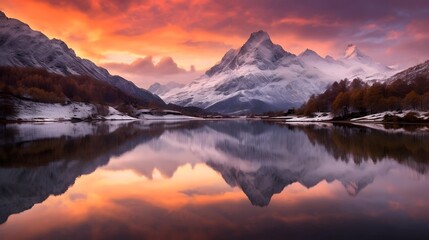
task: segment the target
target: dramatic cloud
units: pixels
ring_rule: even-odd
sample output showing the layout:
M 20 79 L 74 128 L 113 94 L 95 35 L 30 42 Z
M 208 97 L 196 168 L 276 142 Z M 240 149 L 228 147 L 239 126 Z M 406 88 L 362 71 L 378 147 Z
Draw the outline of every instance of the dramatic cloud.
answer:
M 79 0 L 75 1 L 55 0 L 30 0 L 26 1 L 2 0 L 1 10 L 5 11 L 8 16 L 20 19 L 51 37 L 59 38 L 67 42 L 78 54 L 98 62 L 123 62 L 119 59 L 110 57 L 119 55 L 128 59 L 136 59 L 142 56 L 171 56 L 182 66 L 194 65 L 198 71 L 205 70 L 220 60 L 224 53 L 230 49 L 240 47 L 253 31 L 263 29 L 270 34 L 274 42 L 280 44 L 287 50 L 297 54 L 309 47 L 322 55 L 340 56 L 348 43 L 355 43 L 365 52 L 384 64 L 406 67 L 416 64 L 429 58 L 429 39 L 427 27 L 429 22 L 429 5 L 427 0 L 367 0 L 355 1 L 333 0 L 265 0 L 219 0 L 215 1 L 203 0 L 110 0 Z
M 163 57 L 155 64 L 152 56 L 148 56 L 144 58 L 139 58 L 135 60 L 129 64 L 123 63 L 105 63 L 101 65 L 111 72 L 111 73 L 123 76 L 137 83 L 142 86 L 147 87 L 152 83 L 156 82 L 163 83 L 167 83 L 173 81 L 186 83 L 192 81 L 198 76 L 202 74 L 202 72 L 197 72 L 192 64 L 189 70 L 185 70 L 185 69 L 178 66 L 171 57 Z
M 182 68 L 178 67 L 178 66 L 171 57 L 164 57 L 155 65 L 152 56 L 148 56 L 144 58 L 139 58 L 129 64 L 119 63 L 109 63 L 103 64 L 107 69 L 115 71 L 136 74 L 142 74 L 158 76 L 176 74 L 189 72 Z M 195 71 L 191 65 L 191 71 Z

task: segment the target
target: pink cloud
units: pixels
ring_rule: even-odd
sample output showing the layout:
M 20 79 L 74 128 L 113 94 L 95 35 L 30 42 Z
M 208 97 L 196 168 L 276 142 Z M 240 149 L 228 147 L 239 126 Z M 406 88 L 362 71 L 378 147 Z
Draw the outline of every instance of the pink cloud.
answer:
M 139 58 L 135 60 L 130 64 L 120 63 L 106 63 L 102 65 L 109 70 L 116 72 L 122 72 L 130 74 L 138 74 L 154 76 L 169 75 L 190 72 L 195 71 L 195 69 L 191 67 L 189 71 L 179 67 L 178 66 L 171 57 L 163 57 L 160 61 L 155 64 L 152 56 L 148 56 L 144 58 Z

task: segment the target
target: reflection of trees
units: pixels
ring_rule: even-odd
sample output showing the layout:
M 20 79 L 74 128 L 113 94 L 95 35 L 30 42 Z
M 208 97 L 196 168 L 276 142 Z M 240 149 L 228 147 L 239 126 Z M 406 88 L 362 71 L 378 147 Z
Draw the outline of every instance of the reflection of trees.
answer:
M 147 126 L 139 126 L 140 122 L 135 122 L 123 125 L 114 131 L 109 133 L 109 124 L 99 124 L 95 125 L 93 131 L 86 136 L 76 137 L 71 137 L 65 136 L 58 138 L 48 138 L 25 142 L 17 142 L 0 145 L 0 167 L 11 167 L 42 166 L 54 161 L 65 160 L 91 161 L 99 156 L 105 155 L 119 149 L 125 144 L 123 152 L 129 151 L 139 144 L 160 136 L 166 128 L 163 124 Z M 2 132 L 7 136 L 13 138 L 11 135 L 19 133 L 19 128 L 7 128 Z M 168 129 L 173 129 L 177 127 L 183 128 L 190 127 L 185 124 L 181 124 L 177 126 L 169 126 Z
M 93 133 L 82 137 L 71 138 L 65 136 L 58 138 L 51 138 L 13 144 L 9 144 L 0 146 L 0 167 L 7 167 L 34 166 L 42 166 L 54 161 L 63 160 L 71 160 L 90 161 L 99 156 L 106 154 L 125 142 L 143 136 L 146 138 L 162 135 L 162 129 L 158 128 L 147 130 L 142 135 L 142 130 L 135 128 L 130 124 L 123 126 L 111 133 L 109 133 L 108 125 L 101 124 L 96 126 Z
M 309 189 L 325 179 L 328 183 L 336 180 L 340 181 L 351 195 L 355 195 L 371 183 L 377 175 L 385 173 L 384 169 L 372 171 L 372 163 L 364 169 L 353 169 L 354 165 L 337 162 L 332 158 L 346 162 L 353 160 L 357 165 L 369 160 L 377 162 L 390 158 L 411 167 L 422 174 L 427 172 L 429 150 L 428 133 L 390 133 L 358 126 L 342 125 L 326 127 L 268 124 L 260 121 L 248 122 L 218 121 L 220 122 L 185 122 L 166 126 L 162 124 L 147 126 L 138 122 L 125 124 L 112 131 L 107 124 L 97 124 L 84 136 L 48 138 L 17 142 L 21 128 L 0 128 L 0 134 L 9 140 L 0 142 L 0 223 L 6 220 L 9 215 L 29 209 L 36 203 L 44 201 L 50 194 L 58 195 L 64 193 L 74 182 L 76 178 L 84 174 L 89 174 L 99 167 L 108 163 L 112 156 L 118 156 L 133 149 L 140 144 L 155 140 L 166 131 L 172 131 L 166 137 L 168 141 L 174 141 L 187 152 L 191 149 L 200 149 L 204 161 L 222 176 L 230 186 L 239 186 L 254 205 L 265 206 L 269 204 L 272 195 L 281 192 L 285 186 L 298 182 Z M 150 172 L 156 167 L 161 168 L 159 162 L 142 165 L 142 172 Z M 167 161 L 163 164 L 170 166 L 172 174 L 182 162 Z M 176 157 L 175 152 L 171 152 L 172 159 Z M 336 163 L 341 167 L 330 167 Z M 164 144 L 159 150 L 165 151 Z M 206 154 L 212 150 L 214 155 Z M 219 153 L 225 157 L 219 159 Z
M 400 163 L 413 167 L 417 172 L 424 173 L 428 170 L 429 156 L 429 135 L 425 133 L 388 132 L 354 125 L 336 125 L 331 128 L 323 128 L 314 126 L 298 127 L 305 132 L 309 139 L 314 144 L 318 144 L 325 147 L 327 151 L 333 155 L 335 159 L 339 160 L 348 161 L 351 159 L 357 164 L 369 160 L 376 162 L 389 158 L 396 160 Z
M 29 209 L 35 204 L 43 201 L 51 195 L 59 195 L 64 193 L 75 181 L 79 176 L 92 173 L 99 167 L 108 163 L 111 157 L 120 155 L 133 149 L 140 144 L 160 136 L 167 128 L 164 124 L 152 126 L 143 126 L 138 122 L 123 125 L 111 133 L 107 124 L 97 124 L 92 131 L 85 136 L 71 137 L 48 138 L 25 142 L 10 142 L 0 145 L 0 224 L 6 221 L 11 214 L 18 213 Z M 20 128 L 4 128 L 0 133 L 12 137 L 20 132 Z M 177 127 L 190 128 L 194 126 L 184 124 L 175 126 L 168 126 L 168 130 Z

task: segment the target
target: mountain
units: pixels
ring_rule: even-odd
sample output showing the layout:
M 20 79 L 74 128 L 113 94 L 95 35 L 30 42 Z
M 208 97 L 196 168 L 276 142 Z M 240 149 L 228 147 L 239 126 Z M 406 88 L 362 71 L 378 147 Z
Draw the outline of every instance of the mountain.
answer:
M 417 65 L 409 68 L 396 74 L 388 79 L 387 82 L 390 83 L 395 81 L 399 79 L 401 79 L 407 82 L 413 81 L 416 77 L 420 76 L 424 77 L 429 78 L 429 60 Z
M 259 113 L 270 111 L 285 110 L 299 106 L 307 100 L 313 94 L 320 94 L 330 83 L 346 78 L 352 79 L 358 77 L 366 81 L 386 78 L 393 75 L 395 71 L 376 62 L 366 55 L 354 45 L 348 46 L 343 57 L 337 60 L 329 56 L 323 58 L 314 51 L 309 49 L 297 56 L 284 50 L 281 46 L 273 43 L 267 33 L 262 30 L 251 34 L 249 40 L 239 49 L 232 49 L 227 52 L 218 64 L 209 69 L 205 74 L 186 86 L 160 94 L 165 101 L 184 106 L 196 106 L 211 111 L 229 114 L 236 114 Z
M 68 47 L 63 41 L 56 39 L 50 39 L 40 32 L 32 30 L 28 25 L 18 20 L 9 18 L 2 12 L 0 12 L 0 66 L 32 67 L 45 69 L 51 72 L 67 76 L 70 75 L 86 75 L 107 83 L 121 90 L 131 96 L 147 102 L 153 102 L 163 105 L 164 103 L 159 97 L 146 90 L 139 88 L 131 82 L 119 76 L 112 76 L 106 69 L 99 67 L 89 60 L 78 57 L 73 50 Z
M 159 95 L 163 94 L 173 89 L 178 88 L 185 86 L 185 84 L 178 83 L 176 82 L 171 81 L 165 84 L 158 83 L 158 82 L 151 85 L 147 90 L 154 94 Z

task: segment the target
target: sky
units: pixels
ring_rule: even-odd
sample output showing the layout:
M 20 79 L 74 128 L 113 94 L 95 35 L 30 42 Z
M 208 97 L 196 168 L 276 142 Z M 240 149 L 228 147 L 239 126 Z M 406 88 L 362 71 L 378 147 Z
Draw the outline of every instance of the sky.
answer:
M 341 57 L 346 46 L 351 43 L 356 44 L 362 51 L 376 60 L 388 66 L 408 67 L 429 59 L 429 0 L 362 0 L 358 1 L 336 0 L 214 0 L 78 0 L 71 1 L 65 0 L 0 0 L 0 9 L 9 17 L 18 19 L 28 24 L 34 29 L 42 32 L 49 37 L 63 40 L 81 57 L 87 58 L 108 69 L 111 73 L 120 75 L 134 82 L 141 87 L 147 87 L 154 82 L 164 83 L 171 81 L 186 83 L 191 81 L 218 62 L 229 49 L 241 47 L 253 31 L 263 30 L 268 32 L 273 42 L 279 44 L 287 51 L 298 54 L 308 48 L 314 50 L 322 56 L 330 55 L 336 58 Z

